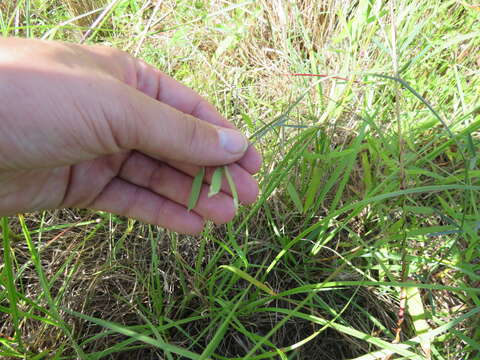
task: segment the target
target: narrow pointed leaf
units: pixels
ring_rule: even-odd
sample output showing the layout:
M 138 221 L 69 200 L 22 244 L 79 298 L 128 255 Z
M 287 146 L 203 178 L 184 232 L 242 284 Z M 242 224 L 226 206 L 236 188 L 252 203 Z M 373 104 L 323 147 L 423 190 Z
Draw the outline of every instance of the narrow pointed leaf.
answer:
M 224 166 L 224 170 L 226 178 L 228 183 L 233 197 L 234 205 L 235 210 L 238 209 L 239 202 L 237 188 L 236 190 L 236 186 L 230 173 L 227 166 Z
M 211 197 L 219 193 L 221 188 L 223 171 L 223 167 L 218 167 L 214 172 L 212 176 L 212 178 L 209 190 L 208 197 Z
M 250 283 L 260 289 L 272 296 L 276 296 L 277 294 L 271 289 L 268 286 L 254 278 L 250 275 L 243 271 L 233 266 L 226 265 L 222 265 L 221 268 L 224 268 L 232 272 Z
M 315 197 L 320 186 L 322 171 L 321 166 L 317 163 L 313 172 L 312 178 L 310 179 L 310 183 L 306 193 L 306 197 L 305 202 L 303 209 L 303 212 L 306 213 L 310 208 L 313 204 Z
M 203 166 L 200 171 L 195 177 L 192 184 L 192 187 L 189 198 L 188 209 L 189 211 L 195 208 L 199 198 L 205 174 L 205 169 Z
M 303 205 L 302 203 L 299 195 L 293 184 L 290 181 L 287 185 L 287 191 L 290 196 L 291 199 L 296 207 L 298 212 L 302 213 L 303 211 Z
M 406 288 L 406 297 L 407 311 L 412 319 L 416 335 L 421 335 L 430 331 L 431 329 L 427 321 L 428 316 L 425 312 L 419 288 L 415 287 Z M 431 358 L 431 339 L 427 339 L 420 342 L 422 349 L 427 359 Z

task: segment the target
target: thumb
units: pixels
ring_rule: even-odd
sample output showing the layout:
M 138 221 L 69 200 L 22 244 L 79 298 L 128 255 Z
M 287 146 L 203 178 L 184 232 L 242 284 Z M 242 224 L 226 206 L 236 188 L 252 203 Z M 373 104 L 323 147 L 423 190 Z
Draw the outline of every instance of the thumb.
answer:
M 232 163 L 242 158 L 248 147 L 248 140 L 243 134 L 236 130 L 214 125 L 178 110 L 166 104 L 154 99 L 127 85 L 128 98 L 126 105 L 122 107 L 127 109 L 122 117 L 127 122 L 126 126 L 115 126 L 115 118 L 113 122 L 112 131 L 119 131 L 114 136 L 129 149 L 140 151 L 156 158 L 174 160 L 204 166 L 222 165 Z M 118 105 L 118 101 L 113 103 Z

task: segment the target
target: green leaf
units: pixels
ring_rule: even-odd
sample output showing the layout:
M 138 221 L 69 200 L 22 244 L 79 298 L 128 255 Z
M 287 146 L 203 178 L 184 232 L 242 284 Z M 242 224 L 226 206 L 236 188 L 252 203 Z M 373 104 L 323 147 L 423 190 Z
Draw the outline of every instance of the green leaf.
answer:
M 254 278 L 250 275 L 243 271 L 233 266 L 225 265 L 223 265 L 219 268 L 224 268 L 234 273 L 245 280 L 272 296 L 276 296 L 276 293 L 266 285 Z
M 211 182 L 208 195 L 209 198 L 219 193 L 219 192 L 221 188 L 223 171 L 223 167 L 218 167 L 213 173 Z
M 405 287 L 406 293 L 406 299 L 407 311 L 412 319 L 416 335 L 421 335 L 430 331 L 431 329 L 426 319 L 429 318 L 425 312 L 420 292 L 418 287 Z M 427 357 L 429 358 L 431 353 L 431 343 L 433 339 L 427 339 L 420 342 L 422 349 Z
M 373 185 L 372 167 L 371 166 L 368 154 L 367 152 L 362 152 L 361 155 L 361 161 L 363 173 L 363 177 L 365 193 L 367 194 L 372 189 Z
M 294 186 L 291 182 L 288 182 L 287 187 L 287 191 L 291 198 L 298 211 L 298 212 L 302 213 L 303 211 L 303 206 L 301 200 L 297 191 Z
M 231 192 L 233 197 L 234 205 L 235 210 L 238 209 L 239 202 L 237 188 L 236 190 L 236 186 L 230 173 L 227 166 L 225 166 L 223 167 L 226 177 L 227 181 L 230 187 Z
M 308 152 L 308 151 L 304 153 L 304 157 L 309 160 L 314 160 L 319 159 L 323 161 L 332 160 L 342 158 L 344 158 L 350 155 L 356 155 L 358 152 L 363 150 L 367 148 L 367 144 L 362 144 L 364 145 L 361 145 L 356 148 L 351 148 L 340 151 L 334 151 L 327 153 L 320 153 Z
M 188 211 L 192 210 L 196 205 L 198 201 L 200 194 L 205 174 L 205 169 L 203 166 L 200 171 L 195 177 L 193 181 L 191 190 L 189 198 L 188 209 Z
M 310 184 L 307 190 L 306 195 L 305 203 L 304 205 L 303 212 L 306 213 L 310 208 L 313 204 L 315 197 L 320 186 L 321 179 L 321 175 L 323 174 L 322 168 L 321 168 L 320 164 L 316 164 L 312 177 L 310 180 Z
M 8 310 L 11 315 L 14 332 L 14 337 L 16 341 L 20 346 L 20 348 L 23 352 L 24 347 L 20 337 L 21 331 L 19 326 L 20 320 L 20 310 L 18 309 L 17 292 L 15 282 L 13 252 L 11 247 L 9 225 L 7 217 L 2 217 L 2 224 L 3 248 L 4 266 L 3 270 L 0 274 L 3 279 L 1 284 L 6 288 L 6 296 L 9 302 L 10 306 Z

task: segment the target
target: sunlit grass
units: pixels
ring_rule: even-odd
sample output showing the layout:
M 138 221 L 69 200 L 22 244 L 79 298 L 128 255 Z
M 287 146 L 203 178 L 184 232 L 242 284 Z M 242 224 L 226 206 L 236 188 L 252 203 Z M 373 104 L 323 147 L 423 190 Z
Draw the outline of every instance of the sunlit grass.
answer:
M 1 5 L 1 34 L 103 43 L 132 52 L 203 94 L 249 135 L 264 156 L 265 164 L 258 177 L 262 191 L 256 204 L 242 209 L 234 221 L 220 228 L 209 224 L 201 237 L 185 237 L 110 214 L 64 210 L 2 219 L 2 255 L 0 285 L 0 357 L 35 359 L 50 358 L 281 359 L 476 359 L 480 351 L 480 272 L 479 212 L 480 76 L 479 71 L 480 29 L 478 8 L 459 1 L 397 1 L 394 9 L 380 1 L 343 2 L 334 0 L 322 2 L 248 1 L 244 2 L 164 1 L 158 9 L 153 2 L 121 0 L 106 13 L 97 32 L 87 24 L 70 20 L 90 8 L 73 14 L 61 1 L 19 1 Z M 296 73 L 326 75 L 326 77 L 287 76 Z M 211 192 L 218 191 L 219 182 L 212 181 Z

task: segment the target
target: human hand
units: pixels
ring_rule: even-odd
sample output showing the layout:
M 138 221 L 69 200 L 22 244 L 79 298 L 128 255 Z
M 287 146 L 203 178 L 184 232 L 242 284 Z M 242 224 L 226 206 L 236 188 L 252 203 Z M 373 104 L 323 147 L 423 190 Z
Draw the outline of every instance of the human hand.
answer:
M 246 204 L 254 202 L 258 193 L 258 186 L 252 175 L 260 169 L 261 157 L 253 147 L 247 147 L 247 140 L 207 102 L 194 92 L 144 62 L 117 50 L 99 46 L 83 46 L 65 43 L 9 38 L 0 40 L 0 215 L 68 207 L 97 209 L 127 216 L 183 233 L 200 233 L 206 220 L 222 223 L 230 221 L 235 213 L 228 185 L 224 183 L 220 193 L 208 199 L 208 185 L 204 183 L 196 208 L 190 212 L 186 208 L 193 178 L 202 166 L 210 166 L 204 181 L 209 182 L 215 166 L 228 164 L 237 187 L 240 201 Z

